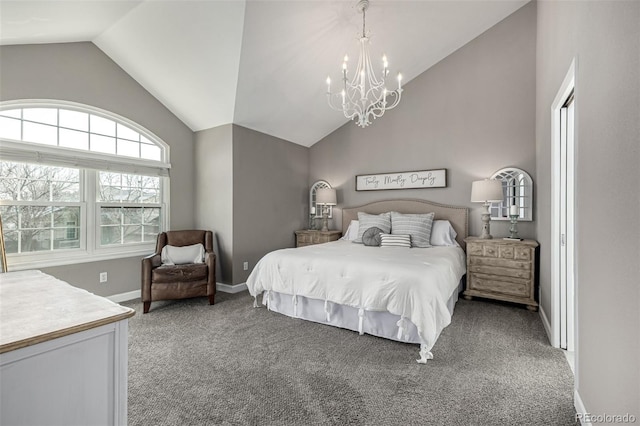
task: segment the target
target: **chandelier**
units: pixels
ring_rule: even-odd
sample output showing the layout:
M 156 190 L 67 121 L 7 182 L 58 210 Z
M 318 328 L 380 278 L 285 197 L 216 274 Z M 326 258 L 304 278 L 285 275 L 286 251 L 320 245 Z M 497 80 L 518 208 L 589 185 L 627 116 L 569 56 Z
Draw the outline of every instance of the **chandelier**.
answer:
M 329 105 L 332 109 L 343 112 L 348 119 L 355 120 L 358 126 L 363 128 L 371 124 L 372 120 L 382 116 L 386 110 L 392 109 L 398 105 L 403 90 L 401 86 L 402 76 L 399 72 L 397 78 L 398 85 L 396 90 L 388 90 L 385 85 L 385 78 L 389 75 L 388 62 L 385 54 L 382 58 L 382 72 L 380 81 L 375 75 L 369 54 L 368 48 L 369 38 L 366 32 L 365 13 L 369 5 L 369 0 L 360 0 L 356 7 L 363 15 L 362 35 L 359 40 L 360 46 L 360 55 L 355 72 L 349 82 L 348 56 L 345 55 L 342 67 L 342 92 L 331 93 L 331 79 L 327 76 L 327 97 Z

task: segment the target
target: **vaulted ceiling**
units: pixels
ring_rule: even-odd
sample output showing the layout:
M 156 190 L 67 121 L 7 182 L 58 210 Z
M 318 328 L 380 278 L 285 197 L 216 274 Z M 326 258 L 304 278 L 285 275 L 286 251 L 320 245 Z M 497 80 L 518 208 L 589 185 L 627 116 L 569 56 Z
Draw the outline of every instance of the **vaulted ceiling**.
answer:
M 345 123 L 345 117 L 327 107 L 325 94 L 327 74 L 338 82 L 344 54 L 357 59 L 357 38 L 361 30 L 362 16 L 356 8 L 356 0 L 291 0 L 287 1 L 255 0 L 169 0 L 55 1 L 1 0 L 0 5 L 0 44 L 21 44 L 90 41 L 96 45 L 194 131 L 234 123 L 308 147 Z M 401 70 L 406 83 L 524 5 L 529 0 L 499 0 L 385 1 L 372 0 L 367 15 L 367 29 L 371 34 L 371 56 L 374 61 L 386 53 L 392 75 Z

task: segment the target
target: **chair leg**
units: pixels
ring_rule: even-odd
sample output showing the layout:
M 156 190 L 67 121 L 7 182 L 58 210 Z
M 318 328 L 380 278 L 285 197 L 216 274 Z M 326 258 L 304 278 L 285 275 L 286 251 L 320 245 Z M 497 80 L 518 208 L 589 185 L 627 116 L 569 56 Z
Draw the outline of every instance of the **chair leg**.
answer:
M 214 300 L 215 296 L 216 295 L 212 294 L 208 296 L 209 301 L 209 305 L 213 305 L 214 304 Z
M 148 313 L 150 308 L 151 302 L 152 301 L 148 301 L 143 303 L 143 312 L 144 314 Z

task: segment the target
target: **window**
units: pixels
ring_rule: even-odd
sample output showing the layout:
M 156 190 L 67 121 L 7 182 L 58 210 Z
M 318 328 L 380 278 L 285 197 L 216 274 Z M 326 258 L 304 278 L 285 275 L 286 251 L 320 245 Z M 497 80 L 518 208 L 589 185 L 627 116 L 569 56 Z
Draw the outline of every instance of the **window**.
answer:
M 80 216 L 80 171 L 76 169 L 0 161 L 0 199 L 4 202 L 0 207 L 0 214 L 2 218 L 7 253 L 19 253 L 54 250 L 64 248 L 80 248 L 77 229 Z M 74 233 L 76 238 L 68 239 L 70 229 Z
M 160 178 L 121 173 L 99 172 L 99 188 L 98 197 L 100 212 L 100 235 L 101 245 L 109 245 L 148 242 L 155 242 L 160 229 L 160 217 L 161 213 L 160 196 Z
M 28 103 L 6 102 L 0 104 L 0 206 L 7 253 L 12 269 L 58 265 L 137 255 L 152 250 L 158 233 L 168 224 L 168 147 L 150 132 L 123 118 L 95 108 L 69 103 L 32 102 Z
M 160 161 L 162 156 L 162 148 L 135 130 L 114 120 L 90 113 L 57 108 L 49 108 L 35 107 L 0 110 L 0 138 L 18 140 L 43 145 L 48 145 L 135 158 Z

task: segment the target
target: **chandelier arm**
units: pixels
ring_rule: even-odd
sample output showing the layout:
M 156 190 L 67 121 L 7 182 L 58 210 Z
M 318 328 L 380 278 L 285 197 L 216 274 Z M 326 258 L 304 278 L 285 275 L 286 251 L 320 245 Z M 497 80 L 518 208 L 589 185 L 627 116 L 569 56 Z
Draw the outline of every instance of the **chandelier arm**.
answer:
M 344 110 L 344 106 L 340 98 L 341 98 L 341 94 L 334 94 L 327 92 L 327 100 L 329 105 L 331 109 L 338 111 L 342 111 Z M 340 107 L 336 106 L 332 100 L 332 98 L 339 100 L 340 104 L 339 103 Z
M 387 97 L 391 96 L 394 97 L 394 101 L 390 105 L 385 107 L 385 110 L 389 110 L 395 108 L 399 103 L 401 99 L 401 94 L 403 90 L 404 89 L 396 89 L 398 90 L 391 91 L 387 91 Z

